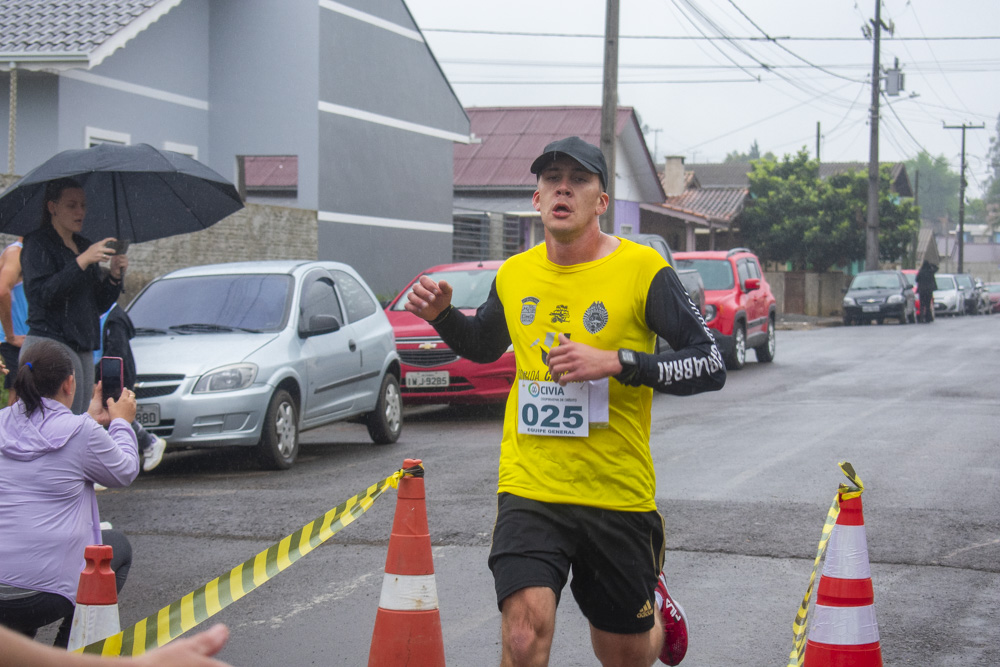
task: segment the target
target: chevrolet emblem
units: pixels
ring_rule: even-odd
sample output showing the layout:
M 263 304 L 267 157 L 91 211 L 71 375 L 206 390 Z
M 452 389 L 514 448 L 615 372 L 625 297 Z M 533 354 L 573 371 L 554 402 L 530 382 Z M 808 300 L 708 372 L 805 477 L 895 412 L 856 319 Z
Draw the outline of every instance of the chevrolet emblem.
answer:
M 436 349 L 437 347 L 437 343 L 431 342 L 426 342 L 419 345 L 419 349 L 425 350 Z

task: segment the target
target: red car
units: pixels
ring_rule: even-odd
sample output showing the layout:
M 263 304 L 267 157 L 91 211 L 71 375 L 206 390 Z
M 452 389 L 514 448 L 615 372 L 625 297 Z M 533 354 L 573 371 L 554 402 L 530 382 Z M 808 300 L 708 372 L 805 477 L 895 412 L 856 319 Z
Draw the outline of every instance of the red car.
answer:
M 735 248 L 730 250 L 714 251 L 674 252 L 674 257 L 679 268 L 695 268 L 701 276 L 705 290 L 705 321 L 711 329 L 728 368 L 739 369 L 745 365 L 747 347 L 754 349 L 758 362 L 772 362 L 775 352 L 776 300 L 762 272 L 757 256 L 745 248 Z
M 453 403 L 474 404 L 505 402 L 515 378 L 516 366 L 512 346 L 497 361 L 487 364 L 475 363 L 459 356 L 447 346 L 429 323 L 405 310 L 406 296 L 419 276 L 427 275 L 436 281 L 446 280 L 453 288 L 452 305 L 467 314 L 472 314 L 487 299 L 501 261 L 483 261 L 440 265 L 429 268 L 413 279 L 387 306 L 386 313 L 395 333 L 397 350 L 402 362 L 401 395 L 405 405 Z
M 991 304 L 991 313 L 996 313 L 1000 312 L 1000 283 L 986 283 L 984 286 Z

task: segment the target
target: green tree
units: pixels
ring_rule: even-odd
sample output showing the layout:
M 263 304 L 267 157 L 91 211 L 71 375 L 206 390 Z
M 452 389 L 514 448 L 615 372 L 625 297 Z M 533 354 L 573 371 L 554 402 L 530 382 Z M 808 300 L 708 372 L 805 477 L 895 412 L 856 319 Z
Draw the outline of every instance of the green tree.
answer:
M 960 175 L 952 170 L 945 156 L 932 157 L 927 152 L 921 151 L 917 156 L 904 162 L 911 184 L 920 186 L 917 199 L 919 204 L 921 219 L 934 222 L 943 219 L 955 223 L 958 219 Z M 919 184 L 917 175 L 919 172 Z
M 865 233 L 868 183 L 866 171 L 853 171 L 836 174 L 826 179 L 818 178 L 818 164 L 802 149 L 794 156 L 786 155 L 780 162 L 766 158 L 755 161 L 749 175 L 751 204 L 743 214 L 741 226 L 744 241 L 767 261 L 792 262 L 796 269 L 826 270 L 835 265 L 843 266 L 865 257 Z M 908 201 L 902 201 L 890 191 L 891 169 L 887 164 L 880 169 L 879 215 L 880 223 L 880 257 L 886 261 L 893 261 L 904 255 L 918 225 L 917 209 Z
M 986 184 L 985 202 L 987 205 L 994 204 L 1000 205 L 1000 113 L 998 116 L 994 136 L 990 138 L 990 146 L 987 155 L 989 166 L 989 175 Z
M 766 157 L 773 160 L 776 157 L 770 151 L 762 156 L 756 139 L 750 146 L 749 152 L 745 153 L 734 151 L 728 153 L 724 159 L 723 163 L 749 163 L 762 157 Z

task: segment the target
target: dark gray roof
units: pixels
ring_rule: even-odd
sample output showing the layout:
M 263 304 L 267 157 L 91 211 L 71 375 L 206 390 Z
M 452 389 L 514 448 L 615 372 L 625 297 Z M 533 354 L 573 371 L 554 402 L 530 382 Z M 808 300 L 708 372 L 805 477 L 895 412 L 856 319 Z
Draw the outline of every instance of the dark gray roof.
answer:
M 163 0 L 0 0 L 0 54 L 6 55 L 20 53 L 37 55 L 71 53 L 88 53 L 98 47 Z

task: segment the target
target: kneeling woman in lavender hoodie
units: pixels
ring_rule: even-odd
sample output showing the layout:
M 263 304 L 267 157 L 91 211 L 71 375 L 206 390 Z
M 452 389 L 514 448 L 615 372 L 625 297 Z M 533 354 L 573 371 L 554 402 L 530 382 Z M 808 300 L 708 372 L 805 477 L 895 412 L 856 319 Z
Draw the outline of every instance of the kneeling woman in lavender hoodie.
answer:
M 123 534 L 115 530 L 101 531 L 94 482 L 110 487 L 127 487 L 140 470 L 136 439 L 130 425 L 136 410 L 134 394 L 126 389 L 119 400 L 102 404 L 99 384 L 95 388 L 88 413 L 75 416 L 71 410 L 76 383 L 71 359 L 60 344 L 43 339 L 22 354 L 15 384 L 18 401 L 0 412 L 0 623 L 31 637 L 39 627 L 64 619 L 54 645 L 66 647 L 86 545 L 108 543 L 115 549 L 112 565 L 120 591 L 131 562 L 131 547 Z

